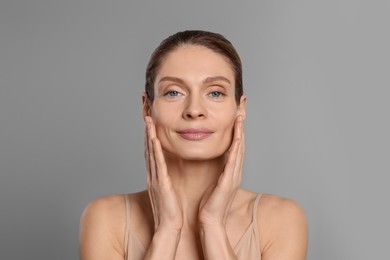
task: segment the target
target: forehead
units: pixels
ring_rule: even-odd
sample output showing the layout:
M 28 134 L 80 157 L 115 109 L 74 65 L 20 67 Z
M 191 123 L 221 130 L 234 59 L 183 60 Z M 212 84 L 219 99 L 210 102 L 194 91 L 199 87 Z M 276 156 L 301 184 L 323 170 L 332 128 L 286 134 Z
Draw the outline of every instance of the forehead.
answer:
M 227 57 L 203 46 L 191 45 L 184 45 L 186 46 L 181 46 L 171 52 L 163 59 L 155 79 L 158 81 L 161 78 L 167 76 L 173 76 L 181 78 L 192 78 L 190 79 L 218 76 L 223 76 L 227 78 L 232 82 L 234 82 L 234 73 L 230 62 Z

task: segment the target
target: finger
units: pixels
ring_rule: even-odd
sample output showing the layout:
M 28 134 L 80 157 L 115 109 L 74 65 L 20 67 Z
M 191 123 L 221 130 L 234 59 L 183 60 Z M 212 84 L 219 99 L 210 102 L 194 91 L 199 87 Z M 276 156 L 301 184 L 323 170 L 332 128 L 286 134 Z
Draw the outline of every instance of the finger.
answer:
M 229 153 L 229 158 L 231 158 L 231 160 L 234 160 L 234 165 L 231 173 L 232 181 L 236 180 L 234 179 L 236 171 L 240 164 L 241 157 L 240 152 L 241 154 L 242 144 L 242 137 L 243 131 L 242 126 L 243 124 L 241 115 L 240 117 L 239 115 L 236 119 L 234 127 L 234 139 L 232 140 L 239 140 L 239 142 L 238 149 L 232 150 L 230 154 Z
M 156 168 L 159 182 L 160 181 L 169 181 L 169 176 L 168 176 L 166 163 L 162 149 L 160 141 L 156 138 L 153 138 L 153 146 L 154 156 L 156 164 Z
M 243 117 L 239 116 L 235 119 L 233 131 L 233 140 L 238 139 L 236 138 L 241 138 L 240 125 L 241 120 L 242 122 L 242 118 Z
M 232 175 L 233 175 L 233 178 L 234 186 L 239 186 L 241 181 L 242 172 L 244 153 L 243 155 L 244 144 L 241 139 L 238 151 L 237 152 L 236 161 L 234 171 Z
M 234 132 L 234 138 L 237 139 L 237 138 L 241 139 L 242 137 L 242 125 L 243 119 L 242 121 L 242 116 L 238 116 L 236 119 L 235 123 Z
M 158 225 L 158 214 L 157 209 L 155 203 L 155 199 L 153 191 L 150 189 L 148 189 L 149 198 L 152 210 L 154 221 L 155 229 L 155 231 Z
M 239 123 L 239 128 L 238 133 L 239 131 L 241 140 L 240 145 L 237 156 L 237 161 L 235 167 L 234 173 L 235 177 L 235 181 L 239 183 L 237 183 L 238 186 L 241 181 L 242 174 L 243 168 L 243 164 L 245 152 L 245 140 L 244 125 L 242 119 Z
M 150 162 L 149 157 L 148 139 L 148 133 L 146 123 L 145 121 L 145 125 L 144 142 L 144 154 L 146 167 L 147 173 L 147 185 L 149 189 L 151 182 Z
M 161 144 L 157 138 L 155 125 L 151 117 L 148 117 L 149 127 L 150 125 L 149 129 L 150 141 L 153 152 L 152 154 L 154 171 L 153 172 L 155 180 L 158 181 L 161 177 L 165 178 L 167 174 L 166 165 L 161 146 Z M 156 159 L 159 158 L 159 160 Z
M 149 159 L 150 153 L 150 151 L 148 139 L 148 132 L 149 124 L 147 119 L 145 117 L 144 123 L 145 121 L 145 126 L 144 143 L 144 147 L 145 151 L 144 153 L 146 166 L 147 172 L 147 184 L 149 188 L 151 184 L 152 175 L 151 177 L 150 157 Z
M 242 152 L 241 164 L 243 164 L 245 156 L 246 150 L 245 133 L 244 121 L 242 121 L 241 124 L 241 128 L 242 136 L 241 134 L 242 138 L 241 136 L 242 141 L 242 145 L 241 154 Z
M 241 116 L 238 116 L 235 120 L 233 128 L 233 133 L 232 142 L 227 152 L 228 157 L 231 152 L 233 147 L 234 141 L 236 139 L 241 137 L 239 126 L 239 122 L 243 121 Z
M 152 140 L 153 137 L 151 136 L 153 135 L 152 131 L 153 126 L 152 125 L 152 121 L 150 117 L 146 117 L 146 118 L 148 125 L 148 138 L 149 156 L 150 173 L 151 179 L 151 183 L 153 184 L 154 180 L 155 182 L 157 177 L 156 174 L 156 165 L 154 156 L 154 152 Z
M 245 135 L 244 122 L 242 119 L 241 126 L 241 136 L 243 147 L 242 151 L 244 155 L 246 150 Z
M 148 116 L 145 118 L 147 118 L 149 125 L 149 131 L 150 139 L 152 139 L 156 137 L 157 137 L 156 134 L 155 124 L 154 123 L 152 118 Z
M 239 150 L 241 140 L 239 139 L 234 139 L 231 148 L 231 150 L 228 156 L 227 162 L 226 162 L 224 170 L 220 177 L 218 182 L 222 184 L 223 185 L 227 185 L 232 181 L 232 177 L 233 177 L 236 164 L 237 160 L 237 154 Z
M 151 161 L 150 163 L 151 167 L 151 172 L 153 180 L 158 180 L 157 170 L 156 166 L 157 167 L 156 163 L 154 150 L 153 139 L 157 138 L 156 135 L 156 133 L 155 126 L 151 117 L 147 116 L 146 118 L 148 123 L 148 133 L 149 139 L 150 157 L 149 157 Z

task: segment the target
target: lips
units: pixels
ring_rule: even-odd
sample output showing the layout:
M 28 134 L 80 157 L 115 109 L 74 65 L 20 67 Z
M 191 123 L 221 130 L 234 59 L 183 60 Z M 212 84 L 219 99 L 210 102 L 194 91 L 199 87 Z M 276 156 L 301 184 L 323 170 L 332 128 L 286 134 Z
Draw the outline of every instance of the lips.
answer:
M 185 129 L 177 131 L 178 134 L 184 139 L 193 141 L 202 140 L 209 137 L 209 136 L 213 134 L 213 131 L 209 130 L 211 129 L 203 128 L 187 128 L 189 129 Z

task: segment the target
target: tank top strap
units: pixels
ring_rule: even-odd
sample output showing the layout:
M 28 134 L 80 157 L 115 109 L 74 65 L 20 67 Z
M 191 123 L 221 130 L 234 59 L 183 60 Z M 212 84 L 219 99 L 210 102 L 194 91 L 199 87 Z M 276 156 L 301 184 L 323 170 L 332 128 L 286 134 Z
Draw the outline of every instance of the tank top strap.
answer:
M 130 199 L 128 195 L 126 194 L 124 194 L 125 200 L 126 211 L 125 218 L 125 224 L 124 241 L 124 247 L 125 259 L 127 258 L 128 250 L 130 227 L 129 228 L 130 224 Z
M 257 228 L 257 222 L 258 216 L 257 218 L 258 207 L 259 201 L 262 195 L 262 193 L 258 193 L 256 197 L 253 205 L 252 214 L 252 221 L 255 225 Z

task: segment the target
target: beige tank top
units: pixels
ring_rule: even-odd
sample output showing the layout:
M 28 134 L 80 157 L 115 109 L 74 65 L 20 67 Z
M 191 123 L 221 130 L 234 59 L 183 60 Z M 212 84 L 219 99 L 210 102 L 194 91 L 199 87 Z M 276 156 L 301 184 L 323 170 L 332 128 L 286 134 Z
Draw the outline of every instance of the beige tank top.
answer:
M 261 258 L 259 246 L 259 235 L 257 221 L 257 209 L 259 200 L 262 194 L 257 194 L 253 204 L 252 211 L 252 219 L 250 223 L 234 248 L 234 250 L 239 260 L 260 260 Z M 125 239 L 124 237 L 125 245 L 125 260 L 142 260 L 146 254 L 146 250 L 138 239 L 130 229 L 130 210 L 131 208 L 129 196 L 125 194 L 126 208 L 126 216 Z

